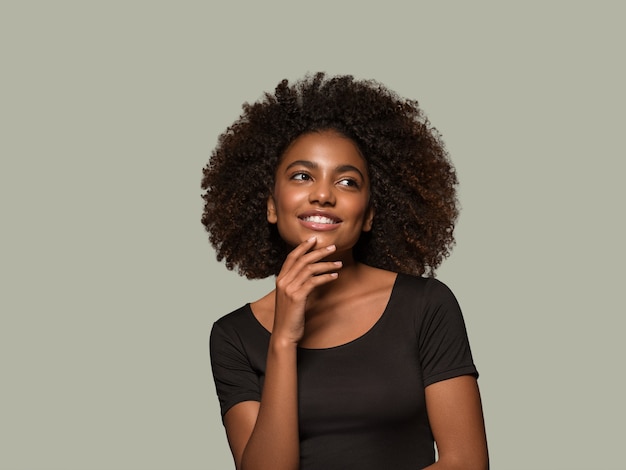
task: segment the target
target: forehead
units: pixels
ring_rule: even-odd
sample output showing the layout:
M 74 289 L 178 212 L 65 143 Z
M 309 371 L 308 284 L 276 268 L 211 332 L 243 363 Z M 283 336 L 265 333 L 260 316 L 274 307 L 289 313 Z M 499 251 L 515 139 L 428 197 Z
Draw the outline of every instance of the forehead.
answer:
M 334 131 L 325 131 L 321 132 L 313 132 L 304 134 L 295 139 L 288 147 L 281 157 L 278 165 L 279 169 L 297 160 L 301 160 L 315 162 L 318 166 L 338 167 L 346 165 L 351 165 L 358 168 L 365 173 L 367 172 L 367 163 L 357 145 L 353 140 Z

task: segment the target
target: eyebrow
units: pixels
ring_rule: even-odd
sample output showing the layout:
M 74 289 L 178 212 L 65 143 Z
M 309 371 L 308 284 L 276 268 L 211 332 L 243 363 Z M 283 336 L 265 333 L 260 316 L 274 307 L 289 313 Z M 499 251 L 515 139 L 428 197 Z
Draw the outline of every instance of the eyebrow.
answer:
M 306 160 L 296 160 L 291 163 L 287 166 L 285 170 L 289 170 L 291 168 L 295 166 L 303 166 L 310 169 L 316 169 L 319 167 L 317 163 Z M 365 177 L 363 173 L 356 167 L 352 165 L 347 164 L 343 165 L 339 165 L 333 170 L 340 173 L 343 172 L 355 172 L 359 174 L 361 178 L 365 181 Z

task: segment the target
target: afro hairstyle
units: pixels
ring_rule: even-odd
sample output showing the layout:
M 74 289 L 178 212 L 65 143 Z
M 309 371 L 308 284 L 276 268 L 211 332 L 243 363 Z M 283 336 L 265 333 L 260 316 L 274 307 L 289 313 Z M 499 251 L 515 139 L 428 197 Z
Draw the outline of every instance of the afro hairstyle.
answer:
M 202 220 L 219 261 L 225 260 L 226 267 L 254 280 L 278 274 L 290 248 L 282 241 L 275 226 L 266 220 L 267 200 L 273 190 L 275 173 L 282 154 L 298 136 L 308 133 L 332 130 L 354 141 L 367 162 L 370 179 L 370 201 L 375 213 L 372 230 L 363 233 L 354 249 L 355 260 L 368 265 L 392 271 L 416 275 L 434 275 L 436 269 L 449 254 L 454 242 L 453 232 L 458 213 L 456 193 L 457 177 L 439 133 L 429 122 L 415 100 L 404 99 L 374 80 L 356 80 L 350 75 L 330 77 L 317 72 L 291 84 L 285 79 L 278 84 L 273 94 L 267 93 L 255 104 L 244 103 L 242 115 L 221 135 L 208 163 L 203 170 L 202 187 L 205 204 Z

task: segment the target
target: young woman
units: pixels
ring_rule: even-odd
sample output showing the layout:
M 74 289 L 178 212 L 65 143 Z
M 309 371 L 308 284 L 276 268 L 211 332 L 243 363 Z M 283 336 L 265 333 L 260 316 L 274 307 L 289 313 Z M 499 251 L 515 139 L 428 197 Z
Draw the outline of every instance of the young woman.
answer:
M 488 456 L 477 377 L 460 309 L 449 288 L 431 276 L 454 244 L 453 229 L 457 214 L 455 173 L 437 132 L 431 127 L 415 101 L 402 99 L 379 83 L 318 74 L 291 85 L 284 79 L 273 93 L 253 105 L 245 104 L 242 116 L 221 136 L 203 175 L 205 207 L 202 219 L 219 259 L 249 278 L 276 276 L 276 288 L 266 296 L 219 319 L 212 328 L 210 344 L 211 362 L 225 428 L 237 469 L 304 470 L 359 469 L 488 469 Z

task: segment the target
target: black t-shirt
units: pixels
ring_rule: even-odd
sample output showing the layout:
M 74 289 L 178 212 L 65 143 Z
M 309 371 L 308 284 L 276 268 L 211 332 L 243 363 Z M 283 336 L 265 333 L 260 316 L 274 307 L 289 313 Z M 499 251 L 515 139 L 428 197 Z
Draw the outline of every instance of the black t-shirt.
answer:
M 426 412 L 424 388 L 435 382 L 467 374 L 479 376 L 473 362 L 462 314 L 455 298 L 449 289 L 436 279 L 416 277 L 399 274 L 384 312 L 372 328 L 362 336 L 346 344 L 326 349 L 298 349 L 298 387 L 301 470 L 342 470 L 419 469 L 434 463 L 434 443 Z M 239 402 L 251 400 L 260 401 L 270 334 L 255 318 L 248 304 L 218 320 L 213 326 L 210 342 L 211 363 L 222 415 Z

